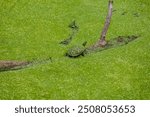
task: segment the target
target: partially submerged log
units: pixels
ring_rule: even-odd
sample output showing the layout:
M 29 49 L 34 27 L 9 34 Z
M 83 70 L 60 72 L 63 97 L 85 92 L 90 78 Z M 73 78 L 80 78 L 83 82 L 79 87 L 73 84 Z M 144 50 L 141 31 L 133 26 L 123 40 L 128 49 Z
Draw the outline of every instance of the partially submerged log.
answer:
M 10 61 L 0 60 L 0 71 L 5 71 L 10 70 L 19 69 L 23 67 L 28 65 L 29 64 L 31 63 L 27 61 Z
M 139 38 L 141 36 L 131 35 L 129 36 L 119 36 L 115 38 L 114 38 L 107 42 L 107 43 L 104 47 L 100 46 L 102 47 L 92 47 L 94 46 L 87 48 L 87 54 L 95 52 L 98 52 L 109 49 L 116 47 L 122 46 L 127 44 Z
M 113 11 L 113 0 L 109 0 L 108 8 L 108 12 L 104 26 L 103 31 L 102 29 L 101 35 L 99 40 L 95 45 L 95 47 L 99 47 L 102 46 L 102 47 L 106 45 L 107 44 L 106 37 L 107 32 L 110 24 Z
M 41 64 L 46 64 L 48 62 L 53 62 L 52 59 L 52 57 L 47 57 L 49 58 L 38 60 L 40 59 L 35 59 L 31 61 L 21 61 L 9 60 L 5 61 L 7 60 L 0 60 L 0 72 L 5 71 L 17 70 L 25 68 L 31 66 Z

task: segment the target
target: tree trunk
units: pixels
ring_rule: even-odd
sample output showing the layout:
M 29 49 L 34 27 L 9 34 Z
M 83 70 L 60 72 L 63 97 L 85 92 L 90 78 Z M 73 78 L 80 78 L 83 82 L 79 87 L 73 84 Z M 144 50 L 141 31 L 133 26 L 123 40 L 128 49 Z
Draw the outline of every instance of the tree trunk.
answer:
M 106 45 L 107 44 L 106 39 L 106 35 L 110 24 L 113 10 L 113 0 L 109 0 L 108 8 L 108 12 L 105 23 L 104 27 L 102 31 L 101 36 L 97 44 L 95 45 L 98 46 L 102 46 L 102 47 Z

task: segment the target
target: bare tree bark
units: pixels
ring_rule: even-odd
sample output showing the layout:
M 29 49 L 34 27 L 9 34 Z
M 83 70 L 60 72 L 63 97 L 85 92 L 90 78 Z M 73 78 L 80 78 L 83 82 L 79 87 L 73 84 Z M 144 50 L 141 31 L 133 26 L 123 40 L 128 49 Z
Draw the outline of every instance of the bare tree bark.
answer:
M 18 67 L 18 68 L 21 67 L 25 66 L 29 64 L 30 64 L 30 62 L 24 61 L 3 61 L 5 60 L 1 61 L 0 59 L 0 71 L 3 70 L 7 70 L 12 69 Z
M 105 23 L 104 27 L 102 31 L 101 36 L 97 44 L 95 45 L 98 46 L 102 46 L 102 47 L 106 45 L 107 44 L 106 39 L 106 35 L 110 24 L 113 10 L 113 0 L 109 0 L 108 8 L 108 12 Z

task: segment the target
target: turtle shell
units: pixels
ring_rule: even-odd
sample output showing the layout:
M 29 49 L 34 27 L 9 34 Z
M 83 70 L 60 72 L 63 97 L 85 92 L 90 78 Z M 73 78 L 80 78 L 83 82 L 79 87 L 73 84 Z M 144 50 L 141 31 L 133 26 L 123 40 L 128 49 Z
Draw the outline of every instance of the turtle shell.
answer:
M 84 55 L 84 51 L 86 50 L 85 47 L 81 46 L 75 46 L 71 48 L 70 48 L 66 54 L 67 56 L 72 57 L 77 57 L 81 55 Z

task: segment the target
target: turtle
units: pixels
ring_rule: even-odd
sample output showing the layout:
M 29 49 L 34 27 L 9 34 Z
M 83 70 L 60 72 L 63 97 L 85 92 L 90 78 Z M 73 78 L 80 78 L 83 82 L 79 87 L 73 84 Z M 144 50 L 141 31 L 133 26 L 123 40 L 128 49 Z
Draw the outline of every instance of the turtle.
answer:
M 85 42 L 81 45 L 77 45 L 72 47 L 67 51 L 66 56 L 74 58 L 81 56 L 81 55 L 84 56 L 86 52 L 86 50 L 85 46 L 87 42 Z

